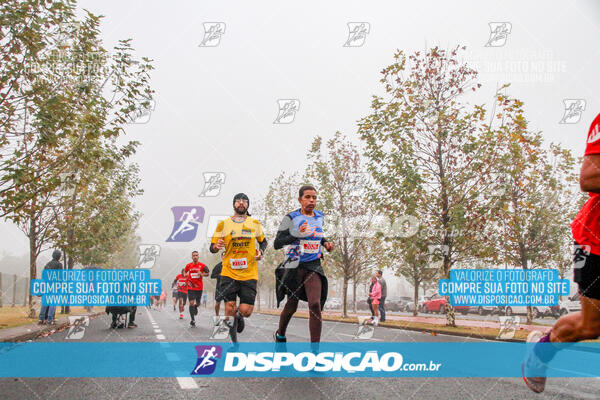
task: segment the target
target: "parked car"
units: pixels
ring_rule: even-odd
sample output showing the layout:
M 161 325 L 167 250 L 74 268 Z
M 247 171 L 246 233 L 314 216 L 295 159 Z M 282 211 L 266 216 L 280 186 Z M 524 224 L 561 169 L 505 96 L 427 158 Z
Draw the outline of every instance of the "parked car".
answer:
M 386 298 L 385 302 L 386 310 L 391 311 L 404 311 L 407 304 L 409 302 L 412 300 L 411 297 L 405 296 L 396 296 L 392 297 Z
M 415 304 L 413 300 L 411 299 L 406 305 L 404 311 L 409 312 L 413 312 L 415 309 Z M 417 311 L 422 312 L 422 306 L 426 298 L 422 296 L 420 296 L 418 302 L 416 306 Z
M 502 313 L 502 309 L 501 309 L 497 306 L 474 306 L 470 308 L 469 312 L 473 312 L 478 314 L 479 315 L 487 315 L 485 314 L 494 315 L 492 314 L 497 313 L 501 314 Z
M 560 300 L 558 305 L 554 307 L 550 307 L 553 309 L 553 317 L 557 318 L 568 313 L 581 311 L 581 305 L 580 300 L 579 293 L 576 293 L 572 296 L 571 296 L 564 300 Z
M 542 318 L 545 316 L 551 316 L 553 313 L 549 306 L 532 306 L 532 318 L 535 319 Z M 527 306 L 506 306 L 503 307 L 505 316 L 518 315 L 527 315 Z
M 335 298 L 328 298 L 325 304 L 324 308 L 327 309 L 340 309 L 342 304 L 342 303 L 341 299 L 337 298 L 333 297 Z
M 370 310 L 370 305 L 368 304 L 366 299 L 364 300 L 359 300 L 356 304 L 357 310 Z M 350 306 L 351 308 L 351 305 Z
M 438 312 L 441 314 L 445 312 L 446 300 L 446 296 L 441 296 L 435 293 L 431 298 L 423 303 L 423 311 L 429 313 Z M 463 315 L 467 314 L 470 308 L 469 306 L 454 306 L 454 309 L 458 312 L 462 313 Z

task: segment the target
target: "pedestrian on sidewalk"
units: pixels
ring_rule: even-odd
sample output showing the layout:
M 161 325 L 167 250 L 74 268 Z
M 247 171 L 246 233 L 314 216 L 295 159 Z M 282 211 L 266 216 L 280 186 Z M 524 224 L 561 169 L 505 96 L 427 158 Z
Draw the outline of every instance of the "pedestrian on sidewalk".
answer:
M 368 291 L 368 296 L 367 303 L 369 307 L 369 311 L 371 312 L 371 319 L 375 316 L 372 305 L 372 300 L 370 296 L 370 294 L 373 288 L 373 282 L 371 279 L 370 285 Z
M 55 325 L 55 316 L 56 306 L 46 306 L 42 305 L 40 310 L 39 319 L 39 324 L 50 324 Z M 59 250 L 55 249 L 52 254 L 52 260 L 48 262 L 44 268 L 44 270 L 59 269 L 63 269 L 63 264 L 59 261 L 62 254 Z
M 377 270 L 376 275 L 377 279 L 381 287 L 381 296 L 379 304 L 379 309 L 378 307 L 381 317 L 381 322 L 385 322 L 386 319 L 385 300 L 387 296 L 387 285 L 385 280 L 382 276 L 382 270 Z
M 369 296 L 371 302 L 371 306 L 373 315 L 370 322 L 374 325 L 377 326 L 379 322 L 379 315 L 378 311 L 381 295 L 381 286 L 376 277 L 374 275 L 371 279 L 372 287 Z

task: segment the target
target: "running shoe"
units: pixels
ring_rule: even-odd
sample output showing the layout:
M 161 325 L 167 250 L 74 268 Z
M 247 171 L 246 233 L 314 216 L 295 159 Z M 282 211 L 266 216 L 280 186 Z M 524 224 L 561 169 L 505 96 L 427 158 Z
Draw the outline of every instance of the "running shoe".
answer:
M 273 334 L 274 341 L 277 343 L 283 343 L 287 342 L 287 340 L 285 336 L 281 336 L 278 334 L 278 330 L 276 330 Z
M 179 319 L 183 319 L 183 315 L 184 314 L 180 313 Z
M 129 322 L 128 327 L 129 328 L 136 328 L 137 326 L 138 325 L 133 322 Z
M 195 321 L 193 320 L 190 321 L 190 326 L 193 327 L 195 327 Z
M 115 321 L 113 321 L 110 326 L 111 329 L 115 329 L 117 326 L 117 322 Z
M 241 333 L 244 329 L 245 326 L 244 317 L 238 312 L 235 317 L 237 326 L 237 333 Z
M 547 365 L 539 359 L 535 352 L 535 348 L 532 344 L 530 348 L 526 360 L 521 364 L 522 376 L 527 387 L 534 392 L 539 393 L 543 392 L 545 388 Z M 532 342 L 542 340 L 531 334 L 528 338 L 528 342 Z

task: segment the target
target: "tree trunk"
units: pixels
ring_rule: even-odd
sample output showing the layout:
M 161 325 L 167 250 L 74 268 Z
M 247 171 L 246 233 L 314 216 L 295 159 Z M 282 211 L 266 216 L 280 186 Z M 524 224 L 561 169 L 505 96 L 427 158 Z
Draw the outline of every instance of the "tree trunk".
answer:
M 69 255 L 68 259 L 67 257 L 65 253 L 64 258 L 66 263 L 68 263 L 68 269 L 73 269 L 74 263 L 74 261 L 71 255 Z M 65 312 L 66 314 L 70 314 L 70 307 L 68 304 L 65 308 Z M 71 241 L 72 241 L 73 235 L 73 231 L 71 231 L 70 234 Z
M 348 282 L 348 278 L 346 274 L 344 274 L 343 280 L 342 301 L 342 317 L 345 318 L 347 317 L 347 296 Z
M 415 280 L 414 283 L 414 304 L 415 306 L 413 312 L 413 316 L 417 316 L 418 314 L 418 308 L 419 306 L 418 301 L 418 297 L 419 287 L 420 283 L 419 280 Z
M 29 275 L 30 280 L 37 279 L 37 265 L 36 267 L 37 262 L 36 241 L 36 219 L 32 216 L 30 220 L 29 241 L 29 251 L 30 271 Z M 30 293 L 29 296 L 29 308 L 31 308 L 33 299 Z
M 456 327 L 455 316 L 454 309 L 450 303 L 450 296 L 446 296 L 446 302 L 445 306 L 446 316 L 446 326 Z M 449 280 L 450 263 L 448 257 L 444 256 L 444 278 Z
M 357 303 L 356 299 L 357 295 L 356 296 L 357 291 L 357 287 L 358 283 L 357 284 L 356 276 L 353 280 L 353 311 L 356 315 L 357 311 Z
M 13 284 L 12 303 L 12 307 L 15 307 L 16 303 L 16 296 L 17 280 L 17 276 L 15 273 L 13 276 Z

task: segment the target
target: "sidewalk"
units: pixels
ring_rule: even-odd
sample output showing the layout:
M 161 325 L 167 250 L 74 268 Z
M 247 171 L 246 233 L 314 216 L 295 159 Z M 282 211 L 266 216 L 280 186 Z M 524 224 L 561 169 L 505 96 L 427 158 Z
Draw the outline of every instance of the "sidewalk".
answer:
M 388 314 L 385 322 L 380 322 L 379 326 L 390 328 L 419 331 L 429 333 L 433 335 L 439 333 L 460 336 L 469 336 L 494 340 L 498 340 L 497 336 L 500 331 L 500 322 L 496 321 L 461 319 L 457 316 L 456 321 L 456 327 L 452 327 L 446 326 L 446 321 L 445 316 L 408 316 L 392 315 Z M 532 331 L 538 331 L 546 334 L 552 326 L 524 324 L 520 324 L 515 333 L 514 338 L 507 340 L 514 341 L 524 341 L 528 334 Z M 322 319 L 332 321 L 356 324 L 358 321 L 357 316 L 367 316 L 371 314 L 367 313 L 348 313 L 348 318 L 341 318 L 341 311 L 328 311 L 322 312 Z M 282 309 L 262 309 L 259 313 L 271 315 L 279 315 Z M 294 316 L 304 318 L 308 318 L 308 313 L 306 309 L 299 309 Z M 524 320 L 523 316 L 520 320 Z
M 442 316 L 438 317 L 430 316 L 407 316 L 389 315 L 388 313 L 386 320 L 406 321 L 423 323 L 438 324 L 446 324 L 446 318 Z M 500 328 L 500 321 L 462 319 L 457 317 L 455 320 L 457 326 L 472 327 L 478 327 L 498 329 Z M 520 324 L 520 329 L 530 330 L 537 330 L 545 333 L 551 329 L 551 326 L 535 325 Z M 356 314 L 347 314 L 350 316 L 356 317 Z M 335 315 L 335 313 L 328 313 L 325 314 Z M 523 320 L 527 319 L 524 317 L 519 317 Z
M 0 342 L 12 342 L 32 340 L 38 337 L 64 330 L 69 327 L 69 316 L 87 316 L 91 318 L 95 317 L 104 313 L 104 311 L 100 312 L 97 307 L 96 311 L 89 313 L 85 312 L 81 313 L 65 314 L 56 314 L 56 325 L 38 325 L 37 322 L 10 328 L 0 329 Z

